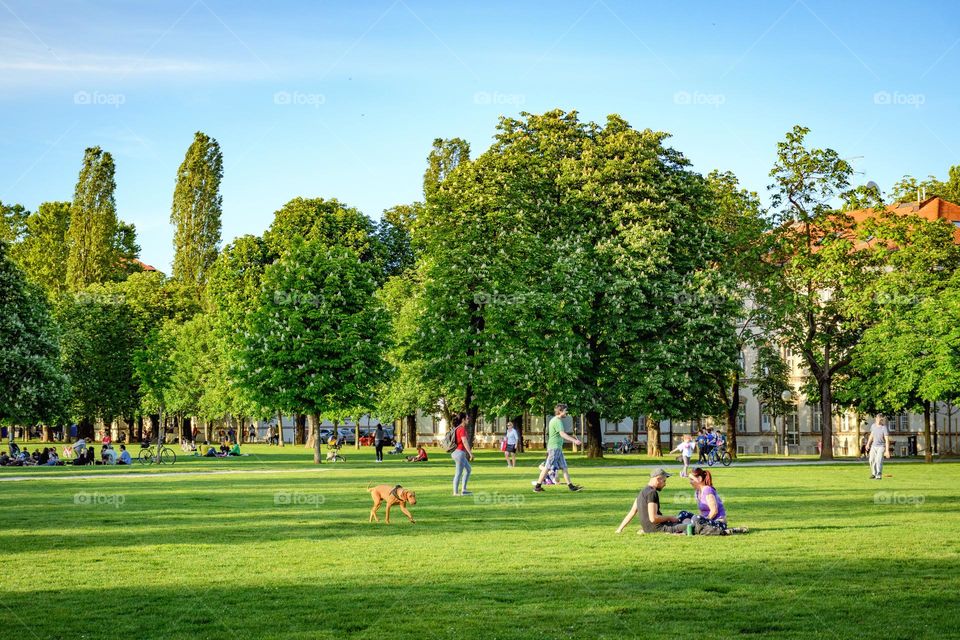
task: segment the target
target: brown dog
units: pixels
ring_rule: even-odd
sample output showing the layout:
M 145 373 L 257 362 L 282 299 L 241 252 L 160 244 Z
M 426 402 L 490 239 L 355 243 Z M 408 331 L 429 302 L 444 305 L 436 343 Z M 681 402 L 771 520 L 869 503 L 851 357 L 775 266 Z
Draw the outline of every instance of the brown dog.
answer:
M 377 512 L 382 502 L 386 501 L 386 512 L 385 523 L 390 524 L 390 510 L 392 506 L 398 505 L 401 510 L 408 518 L 411 523 L 415 523 L 413 516 L 406 507 L 407 504 L 416 505 L 416 496 L 415 492 L 407 490 L 398 485 L 392 486 L 383 484 L 368 489 L 372 496 L 373 502 L 373 506 L 370 513 L 370 522 L 379 522 Z

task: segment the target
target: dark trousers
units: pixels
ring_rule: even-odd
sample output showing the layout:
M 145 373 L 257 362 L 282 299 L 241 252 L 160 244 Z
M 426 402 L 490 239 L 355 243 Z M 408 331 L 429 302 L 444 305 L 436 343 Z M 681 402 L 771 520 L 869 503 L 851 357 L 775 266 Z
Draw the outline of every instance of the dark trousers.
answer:
M 379 462 L 383 460 L 383 444 L 378 442 L 375 446 L 376 454 L 376 458 Z

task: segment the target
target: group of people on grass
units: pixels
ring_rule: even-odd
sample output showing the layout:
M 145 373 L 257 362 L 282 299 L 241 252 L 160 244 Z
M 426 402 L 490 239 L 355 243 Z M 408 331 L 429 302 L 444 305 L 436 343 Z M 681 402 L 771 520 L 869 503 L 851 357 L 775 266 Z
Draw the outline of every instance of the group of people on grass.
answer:
M 97 458 L 94 447 L 88 445 L 86 439 L 81 438 L 72 445 L 64 446 L 62 457 L 58 454 L 55 447 L 45 447 L 41 450 L 37 449 L 31 454 L 26 450 L 22 450 L 15 442 L 10 442 L 8 451 L 0 452 L 0 466 L 61 466 L 68 464 L 80 466 L 89 465 L 129 465 L 132 461 L 131 457 L 124 444 L 117 451 L 109 441 L 102 445 L 100 459 Z
M 194 456 L 200 457 L 219 458 L 239 456 L 243 455 L 241 451 L 239 443 L 235 441 L 231 444 L 227 441 L 222 442 L 217 449 L 206 440 L 200 445 L 196 446 Z
M 660 467 L 650 473 L 650 479 L 617 529 L 619 534 L 639 513 L 642 533 L 684 533 L 702 535 L 727 535 L 747 532 L 746 527 L 732 528 L 727 527 L 726 511 L 722 501 L 715 489 L 710 472 L 698 467 L 688 474 L 691 486 L 694 490 L 699 513 L 681 512 L 676 516 L 664 516 L 660 510 L 659 493 L 671 475 Z M 533 485 L 534 492 L 544 492 L 544 485 L 557 484 L 561 473 L 568 489 L 573 492 L 581 491 L 583 487 L 572 482 L 563 452 L 563 442 L 581 445 L 580 439 L 566 433 L 563 421 L 567 414 L 567 405 L 558 403 L 555 408 L 555 414 L 548 424 L 546 460 L 539 465 L 540 473 Z M 470 463 L 474 457 L 467 432 L 465 414 L 455 416 L 453 424 L 456 448 L 449 452 L 454 463 L 453 496 L 471 495 L 468 485 L 472 470 Z M 515 466 L 515 454 L 518 437 L 512 423 L 508 423 L 507 435 L 502 448 L 511 467 Z M 678 449 L 685 460 L 683 476 L 688 476 L 687 468 L 695 446 L 692 438 L 688 436 Z
M 665 486 L 668 478 L 673 475 L 658 467 L 652 471 L 648 483 L 641 491 L 616 531 L 619 535 L 635 517 L 639 515 L 641 527 L 638 533 L 661 533 L 699 535 L 729 535 L 748 532 L 746 527 L 738 527 L 728 528 L 725 507 L 714 486 L 710 471 L 697 467 L 689 475 L 689 483 L 694 490 L 699 513 L 680 511 L 677 516 L 664 516 L 661 511 L 659 493 Z

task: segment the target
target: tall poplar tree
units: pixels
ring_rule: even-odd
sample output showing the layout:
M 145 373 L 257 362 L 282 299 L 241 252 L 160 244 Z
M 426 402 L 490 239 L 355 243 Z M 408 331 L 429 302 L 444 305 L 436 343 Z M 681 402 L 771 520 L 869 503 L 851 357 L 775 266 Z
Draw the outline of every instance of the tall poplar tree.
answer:
M 111 154 L 98 147 L 86 149 L 72 204 L 68 234 L 67 287 L 73 291 L 78 291 L 90 284 L 106 281 L 113 275 L 116 265 L 115 239 L 118 227 L 115 198 L 115 166 Z
M 206 283 L 207 273 L 216 258 L 221 235 L 222 197 L 220 193 L 223 159 L 219 144 L 216 140 L 198 131 L 195 136 L 178 171 L 170 221 L 175 225 L 174 240 L 175 255 L 173 265 L 173 278 L 193 284 L 201 291 Z

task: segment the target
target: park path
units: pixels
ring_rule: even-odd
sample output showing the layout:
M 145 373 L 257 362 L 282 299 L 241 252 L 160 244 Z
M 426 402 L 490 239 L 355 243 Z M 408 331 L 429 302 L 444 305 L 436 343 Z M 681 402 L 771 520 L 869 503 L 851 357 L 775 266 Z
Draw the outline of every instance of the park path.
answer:
M 242 474 L 283 474 L 310 473 L 332 471 L 335 467 L 329 466 L 300 469 L 242 469 L 220 470 L 123 473 L 77 474 L 66 473 L 62 474 L 0 476 L 0 482 L 51 480 L 66 480 L 148 478 L 159 477 L 187 477 Z M 736 463 L 732 468 L 806 466 L 849 465 L 867 465 L 867 460 L 853 460 L 847 459 L 830 461 L 810 460 L 786 460 L 755 461 Z M 668 469 L 680 469 L 681 465 L 672 461 L 660 464 L 650 463 L 630 465 L 581 466 L 584 471 L 594 469 L 654 469 L 661 466 Z M 886 460 L 884 465 L 912 462 L 919 462 L 919 460 L 894 460 Z M 950 462 L 955 463 L 960 459 L 935 459 L 936 463 Z

